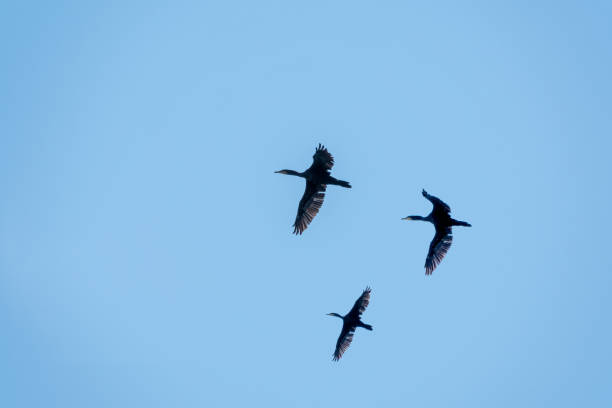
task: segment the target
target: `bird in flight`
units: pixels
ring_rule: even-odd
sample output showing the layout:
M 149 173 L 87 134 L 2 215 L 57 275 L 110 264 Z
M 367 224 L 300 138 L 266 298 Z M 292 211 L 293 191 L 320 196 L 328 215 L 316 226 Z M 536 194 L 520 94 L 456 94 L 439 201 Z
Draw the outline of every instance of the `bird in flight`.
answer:
M 313 156 L 313 163 L 308 169 L 301 173 L 293 170 L 281 170 L 274 172 L 277 173 L 301 177 L 306 179 L 306 186 L 305 191 L 299 203 L 296 219 L 293 225 L 294 229 L 293 234 L 302 234 L 316 215 L 323 204 L 326 188 L 328 184 L 342 186 L 340 187 L 351 188 L 351 185 L 347 181 L 338 180 L 330 175 L 330 171 L 334 164 L 334 158 L 325 147 L 319 144 Z
M 338 361 L 351 344 L 356 327 L 361 327 L 371 331 L 372 330 L 372 326 L 361 321 L 361 316 L 369 304 L 371 290 L 368 286 L 359 297 L 350 311 L 344 316 L 334 313 L 330 313 L 327 315 L 338 317 L 343 320 L 343 324 L 341 332 L 336 344 L 335 350 L 333 354 L 333 361 Z
M 430 245 L 425 264 L 426 275 L 431 275 L 432 273 L 445 256 L 452 243 L 452 226 L 460 226 L 471 227 L 471 224 L 451 218 L 450 213 L 450 207 L 440 199 L 429 194 L 423 188 L 422 195 L 433 204 L 433 208 L 430 214 L 426 217 L 418 216 L 410 216 L 402 218 L 402 220 L 418 220 L 431 222 L 434 226 L 436 231 L 435 235 Z

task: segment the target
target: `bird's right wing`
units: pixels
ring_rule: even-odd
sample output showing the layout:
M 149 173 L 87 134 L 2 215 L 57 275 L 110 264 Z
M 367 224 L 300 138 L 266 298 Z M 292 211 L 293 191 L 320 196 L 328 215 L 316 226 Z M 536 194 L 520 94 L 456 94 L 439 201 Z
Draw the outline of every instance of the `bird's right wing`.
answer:
M 351 344 L 354 335 L 355 327 L 348 327 L 345 325 L 343 325 L 343 328 L 339 337 L 337 341 L 336 348 L 333 355 L 333 361 L 338 361 Z
M 350 311 L 349 311 L 348 315 L 355 315 L 359 317 L 365 310 L 369 304 L 371 289 L 369 286 L 363 292 L 361 296 L 357 299 L 354 305 Z
M 438 198 L 429 194 L 423 189 L 422 191 L 422 195 L 431 202 L 434 206 L 434 207 L 438 207 L 442 208 L 445 212 L 450 213 L 450 208 L 448 205 Z
M 316 215 L 321 207 L 325 196 L 326 185 L 322 184 L 315 184 L 307 180 L 306 184 L 306 188 L 303 196 L 299 204 L 296 218 L 293 225 L 294 229 L 293 234 L 302 234 Z
M 452 231 L 450 227 L 443 230 L 436 230 L 436 234 L 431 242 L 425 264 L 426 275 L 431 275 L 432 273 L 445 256 L 452 243 Z

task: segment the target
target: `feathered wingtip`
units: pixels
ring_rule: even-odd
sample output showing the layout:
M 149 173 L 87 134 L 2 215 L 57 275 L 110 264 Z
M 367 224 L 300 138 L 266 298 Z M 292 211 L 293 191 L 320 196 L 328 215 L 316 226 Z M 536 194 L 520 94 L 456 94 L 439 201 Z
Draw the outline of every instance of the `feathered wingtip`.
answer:
M 317 163 L 324 168 L 330 171 L 334 164 L 334 159 L 325 146 L 319 143 L 317 148 L 313 157 L 315 164 Z
M 307 228 L 317 214 L 321 207 L 323 203 L 325 195 L 325 189 L 322 190 L 313 194 L 305 204 L 298 209 L 298 214 L 295 221 L 293 225 L 294 229 L 293 233 L 297 235 L 301 235 Z
M 453 238 L 451 234 L 447 232 L 434 247 L 430 249 L 425 264 L 425 274 L 430 276 L 444 258 L 451 246 Z

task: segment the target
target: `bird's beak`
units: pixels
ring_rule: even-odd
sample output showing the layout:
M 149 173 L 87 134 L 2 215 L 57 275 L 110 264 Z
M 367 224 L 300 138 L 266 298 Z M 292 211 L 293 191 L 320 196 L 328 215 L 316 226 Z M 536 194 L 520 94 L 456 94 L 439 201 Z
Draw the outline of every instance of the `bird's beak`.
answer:
M 332 316 L 332 313 L 329 313 L 325 315 Z
M 282 169 L 281 171 L 276 171 L 273 173 L 282 173 Z
M 408 216 L 408 217 L 401 218 L 401 220 L 412 220 L 412 217 Z

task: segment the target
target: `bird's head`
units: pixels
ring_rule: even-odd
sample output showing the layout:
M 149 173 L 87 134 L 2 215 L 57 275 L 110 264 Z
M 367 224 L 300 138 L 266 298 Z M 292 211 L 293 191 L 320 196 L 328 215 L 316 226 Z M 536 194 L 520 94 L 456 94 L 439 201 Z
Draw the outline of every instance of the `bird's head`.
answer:
M 275 173 L 282 174 L 288 174 L 289 172 L 289 170 L 283 169 L 284 170 L 275 171 Z

